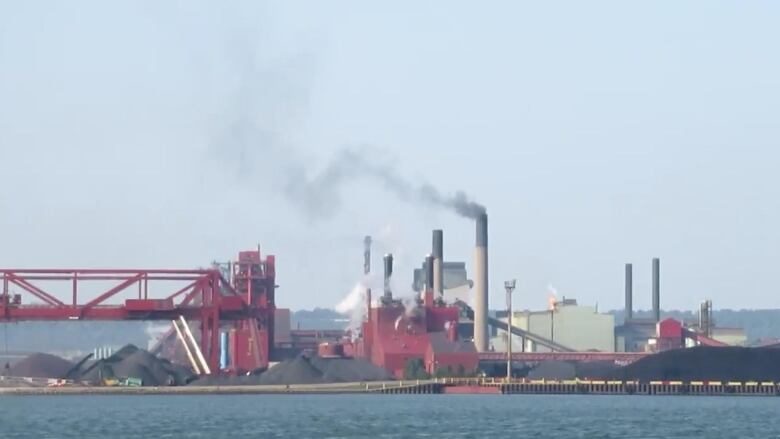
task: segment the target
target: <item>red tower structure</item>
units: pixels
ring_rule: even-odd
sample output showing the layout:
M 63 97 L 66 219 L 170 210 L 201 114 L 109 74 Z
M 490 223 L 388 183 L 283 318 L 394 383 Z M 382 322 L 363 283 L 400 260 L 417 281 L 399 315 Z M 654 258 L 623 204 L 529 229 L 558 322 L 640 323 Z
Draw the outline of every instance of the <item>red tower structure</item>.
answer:
M 231 275 L 231 283 L 251 313 L 235 320 L 234 326 L 230 331 L 230 370 L 238 372 L 248 371 L 267 368 L 274 342 L 275 284 L 275 257 L 270 255 L 262 259 L 259 249 L 255 251 L 243 251 L 239 253 L 238 260 L 230 265 Z

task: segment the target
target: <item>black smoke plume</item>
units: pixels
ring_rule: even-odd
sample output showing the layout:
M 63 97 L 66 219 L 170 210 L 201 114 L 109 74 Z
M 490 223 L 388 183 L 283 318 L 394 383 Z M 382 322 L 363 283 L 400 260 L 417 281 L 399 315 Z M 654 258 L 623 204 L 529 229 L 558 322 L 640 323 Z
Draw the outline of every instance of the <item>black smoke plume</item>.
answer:
M 313 176 L 309 176 L 306 169 L 301 165 L 295 166 L 295 172 L 290 173 L 285 192 L 292 201 L 314 216 L 327 216 L 337 212 L 341 203 L 341 192 L 346 185 L 361 181 L 373 181 L 401 200 L 407 202 L 435 206 L 449 210 L 463 217 L 476 218 L 485 211 L 485 207 L 472 200 L 462 190 L 451 194 L 444 194 L 429 183 L 415 183 L 403 177 L 394 166 L 390 165 L 388 160 L 382 160 L 381 152 L 374 148 L 363 147 L 340 150 L 321 172 Z

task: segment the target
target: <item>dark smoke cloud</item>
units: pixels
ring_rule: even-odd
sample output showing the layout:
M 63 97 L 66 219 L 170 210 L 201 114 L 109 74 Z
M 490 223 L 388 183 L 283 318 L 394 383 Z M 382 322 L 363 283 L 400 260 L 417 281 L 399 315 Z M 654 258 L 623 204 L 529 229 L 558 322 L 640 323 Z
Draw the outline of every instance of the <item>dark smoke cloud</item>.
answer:
M 429 183 L 408 181 L 393 165 L 386 151 L 365 146 L 344 149 L 336 153 L 322 170 L 316 173 L 308 161 L 303 159 L 298 149 L 286 141 L 285 133 L 292 132 L 305 117 L 311 85 L 316 74 L 316 57 L 309 52 L 301 52 L 288 57 L 263 63 L 258 60 L 253 41 L 238 39 L 231 41 L 230 64 L 234 65 L 238 81 L 228 108 L 220 114 L 221 120 L 210 152 L 227 161 L 240 180 L 263 178 L 263 184 L 282 181 L 285 196 L 294 204 L 299 207 L 313 220 L 332 216 L 341 209 L 341 194 L 346 186 L 361 181 L 373 181 L 403 201 L 448 209 L 463 217 L 475 218 L 486 211 L 483 206 L 473 201 L 462 191 L 446 195 Z
M 485 207 L 473 201 L 461 190 L 451 195 L 444 194 L 429 183 L 416 184 L 402 176 L 394 166 L 390 165 L 388 160 L 381 160 L 383 152 L 375 148 L 362 147 L 340 150 L 319 174 L 309 177 L 304 166 L 298 165 L 286 187 L 286 194 L 290 200 L 301 207 L 310 215 L 317 217 L 330 216 L 339 210 L 341 203 L 341 193 L 345 186 L 360 180 L 365 181 L 374 181 L 401 200 L 407 202 L 438 207 L 450 210 L 463 217 L 474 218 L 485 212 Z

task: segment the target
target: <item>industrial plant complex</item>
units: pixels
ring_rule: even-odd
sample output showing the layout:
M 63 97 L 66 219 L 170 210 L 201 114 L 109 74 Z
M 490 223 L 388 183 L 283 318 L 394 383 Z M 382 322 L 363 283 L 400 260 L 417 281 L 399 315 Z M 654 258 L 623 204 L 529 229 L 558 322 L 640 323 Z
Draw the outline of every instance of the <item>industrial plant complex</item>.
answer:
M 107 352 L 99 349 L 67 367 L 62 376 L 26 377 L 8 367 L 1 380 L 6 385 L 43 379 L 70 386 L 184 385 L 190 383 L 221 383 L 288 384 L 391 379 L 502 379 L 503 393 L 528 392 L 529 377 L 549 379 L 612 379 L 621 378 L 620 394 L 639 388 L 642 363 L 650 364 L 670 352 L 688 352 L 718 356 L 746 343 L 745 332 L 737 328 L 720 328 L 713 323 L 711 301 L 702 302 L 696 323 L 661 318 L 661 260 L 652 259 L 652 318 L 635 318 L 633 307 L 633 265 L 625 265 L 625 319 L 616 323 L 615 316 L 569 298 L 550 297 L 548 309 L 489 311 L 488 215 L 481 211 L 475 217 L 474 273 L 468 275 L 465 262 L 445 260 L 443 230 L 433 230 L 431 251 L 414 271 L 411 291 L 393 291 L 393 254 L 382 255 L 383 290 L 362 289 L 363 321 L 346 330 L 291 328 L 290 311 L 277 306 L 276 258 L 257 249 L 239 252 L 236 259 L 200 270 L 146 269 L 1 269 L 0 320 L 7 322 L 34 321 L 160 321 L 170 327 L 148 351 L 131 346 Z M 372 273 L 371 236 L 364 237 L 364 276 Z M 700 370 L 698 380 L 704 383 L 714 379 L 715 373 Z M 653 382 L 667 383 L 673 376 L 661 371 Z M 83 290 L 101 292 L 88 300 L 81 299 Z M 771 376 L 748 376 L 752 380 L 771 380 Z M 56 284 L 59 294 L 42 287 Z M 70 294 L 66 301 L 61 296 L 63 286 Z M 509 297 L 515 284 L 505 284 Z M 559 372 L 545 373 L 551 366 Z

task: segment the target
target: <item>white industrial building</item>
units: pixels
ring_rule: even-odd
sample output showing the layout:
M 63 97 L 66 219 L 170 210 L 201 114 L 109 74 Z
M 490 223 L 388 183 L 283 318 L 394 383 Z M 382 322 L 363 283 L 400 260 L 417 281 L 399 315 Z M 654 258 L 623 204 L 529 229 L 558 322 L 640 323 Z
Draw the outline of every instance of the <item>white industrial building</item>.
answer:
M 615 348 L 614 316 L 610 314 L 600 314 L 595 307 L 578 305 L 575 299 L 565 299 L 554 303 L 551 310 L 541 311 L 518 311 L 513 313 L 512 325 L 533 334 L 577 351 L 590 351 L 613 352 Z M 523 347 L 518 336 L 513 336 L 513 350 L 523 350 L 533 352 L 543 352 L 549 350 L 545 347 L 536 345 L 528 339 Z M 494 351 L 506 351 L 506 331 L 498 331 L 497 335 L 490 341 Z

